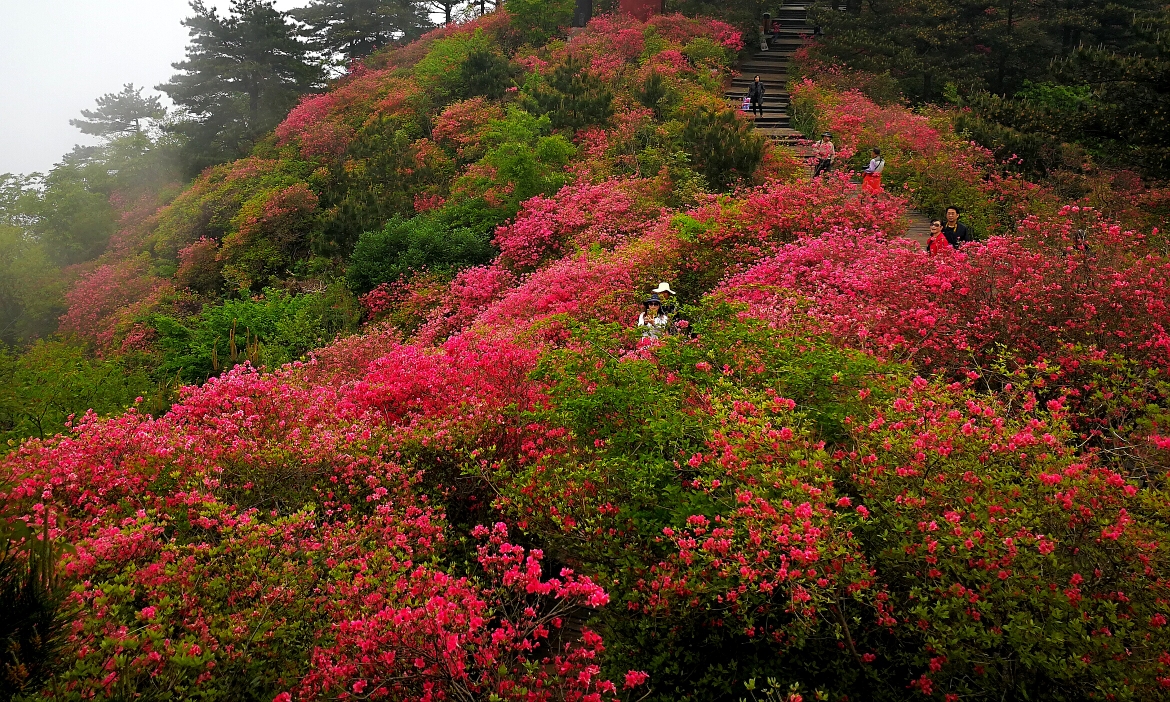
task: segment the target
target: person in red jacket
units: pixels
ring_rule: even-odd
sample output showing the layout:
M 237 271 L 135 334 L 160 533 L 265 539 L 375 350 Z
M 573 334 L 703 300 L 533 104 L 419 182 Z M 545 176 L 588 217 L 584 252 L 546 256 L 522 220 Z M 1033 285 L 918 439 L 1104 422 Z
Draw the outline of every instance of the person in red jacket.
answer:
M 930 234 L 927 243 L 927 249 L 930 255 L 937 255 L 946 248 L 949 244 L 942 230 L 942 224 L 940 220 L 933 220 L 930 225 Z

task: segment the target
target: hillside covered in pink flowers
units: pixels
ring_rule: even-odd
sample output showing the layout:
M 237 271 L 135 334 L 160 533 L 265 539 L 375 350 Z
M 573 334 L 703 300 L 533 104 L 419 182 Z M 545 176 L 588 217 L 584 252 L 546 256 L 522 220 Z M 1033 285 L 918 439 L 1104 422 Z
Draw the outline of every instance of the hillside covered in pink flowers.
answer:
M 616 700 L 1153 700 L 1170 698 L 1170 265 L 1162 191 L 1122 172 L 1086 175 L 1076 195 L 1026 179 L 953 130 L 953 112 L 873 102 L 859 76 L 810 62 L 790 86 L 794 111 L 835 138 L 843 167 L 813 181 L 799 153 L 765 139 L 722 98 L 744 40 L 720 21 L 664 14 L 645 23 L 605 14 L 571 37 L 533 39 L 528 25 L 503 9 L 358 62 L 328 92 L 306 97 L 252 157 L 211 168 L 162 207 L 128 208 L 107 253 L 75 277 L 62 327 L 103 354 L 163 367 L 184 386 L 168 408 L 76 417 L 59 434 L 22 441 L 0 460 L 4 558 L 36 571 L 38 621 L 14 627 L 1 675 L 19 700 L 472 700 L 597 702 Z M 932 254 L 906 236 L 911 207 L 933 212 L 957 204 L 978 240 Z M 677 291 L 682 324 L 658 340 L 634 327 L 644 299 L 661 280 Z M 853 175 L 877 146 L 887 159 L 884 192 L 863 194 Z

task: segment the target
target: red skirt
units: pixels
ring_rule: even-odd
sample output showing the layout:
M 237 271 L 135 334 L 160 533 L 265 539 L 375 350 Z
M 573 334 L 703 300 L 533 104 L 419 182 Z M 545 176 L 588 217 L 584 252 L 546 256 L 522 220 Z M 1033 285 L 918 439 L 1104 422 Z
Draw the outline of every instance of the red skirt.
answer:
M 881 174 L 864 174 L 861 190 L 865 193 L 870 193 L 872 194 L 882 192 L 881 178 Z

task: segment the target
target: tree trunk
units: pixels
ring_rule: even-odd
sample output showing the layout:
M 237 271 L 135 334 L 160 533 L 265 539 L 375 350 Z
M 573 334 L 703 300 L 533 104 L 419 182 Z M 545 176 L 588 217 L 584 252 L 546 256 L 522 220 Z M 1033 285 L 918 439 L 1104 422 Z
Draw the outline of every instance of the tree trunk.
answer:
M 575 8 L 572 25 L 574 27 L 584 27 L 588 24 L 592 17 L 593 8 L 593 4 L 592 0 L 576 0 Z

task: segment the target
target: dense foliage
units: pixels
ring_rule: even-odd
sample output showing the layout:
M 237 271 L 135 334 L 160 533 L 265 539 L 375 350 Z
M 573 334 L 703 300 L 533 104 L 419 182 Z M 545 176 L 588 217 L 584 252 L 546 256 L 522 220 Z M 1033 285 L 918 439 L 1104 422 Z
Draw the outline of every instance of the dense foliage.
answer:
M 968 109 L 958 126 L 1005 161 L 1011 157 L 1018 168 L 1036 175 L 1089 170 L 1094 162 L 1135 168 L 1144 174 L 1164 178 L 1169 174 L 1162 122 L 1167 111 L 1165 28 L 1169 17 L 1161 4 L 1139 0 L 1104 3 L 1077 0 L 1023 3 L 1012 0 L 989 2 L 852 2 L 821 3 L 811 14 L 824 33 L 810 49 L 817 60 L 843 64 L 881 77 L 873 83 L 874 95 L 894 100 L 900 92 L 915 101 L 950 101 Z M 831 9 L 845 5 L 847 12 Z
M 64 294 L 63 331 L 101 356 L 55 341 L 35 346 L 44 364 L 3 356 L 4 367 L 38 403 L 55 388 L 41 372 L 72 362 L 79 383 L 42 402 L 60 415 L 88 391 L 97 411 L 74 417 L 61 433 L 39 430 L 0 460 L 1 556 L 24 565 L 0 581 L 26 586 L 29 622 L 1 632 L 16 660 L 4 669 L 18 699 L 497 700 L 738 700 L 768 687 L 770 699 L 1161 700 L 1170 686 L 1170 574 L 1166 468 L 1170 461 L 1170 269 L 1155 192 L 1118 176 L 1070 202 L 1058 187 L 1029 181 L 956 132 L 949 113 L 878 103 L 846 84 L 872 80 L 831 68 L 792 85 L 793 108 L 806 129 L 834 131 L 842 163 L 837 172 L 811 181 L 798 158 L 761 137 L 719 103 L 739 33 L 724 23 L 665 14 L 646 23 L 603 15 L 571 39 L 526 46 L 528 26 L 502 11 L 369 58 L 324 94 L 305 97 L 253 156 L 211 169 L 155 213 L 132 221 Z M 932 254 L 906 239 L 908 205 L 933 208 L 958 202 L 980 240 Z M 670 335 L 649 340 L 632 327 L 647 291 L 668 280 L 682 303 Z M 188 382 L 172 403 L 110 412 L 147 367 Z M 887 154 L 886 191 L 862 193 L 849 173 L 874 145 Z M 456 79 L 469 64 L 491 68 L 474 88 Z
M 306 95 L 249 157 L 209 168 L 178 195 L 149 176 L 165 173 L 185 145 L 155 128 L 109 133 L 106 146 L 55 169 L 43 185 L 12 178 L 6 185 L 3 264 L 14 273 L 1 290 L 7 340 L 16 345 L 51 332 L 59 316 L 61 334 L 105 357 L 131 356 L 164 388 L 175 381 L 200 382 L 244 360 L 274 368 L 357 328 L 357 298 L 380 286 L 452 278 L 464 267 L 488 263 L 496 254 L 496 229 L 518 213 L 523 202 L 554 193 L 588 173 L 604 178 L 657 173 L 655 191 L 684 202 L 713 187 L 730 188 L 756 178 L 765 148 L 742 119 L 720 104 L 719 92 L 740 39 L 731 27 L 670 16 L 643 27 L 606 17 L 573 43 L 518 47 L 522 22 L 501 11 L 469 24 L 438 29 L 418 42 L 355 62 L 327 93 Z M 209 43 L 218 32 L 243 32 L 254 20 L 277 32 L 272 8 L 263 3 L 236 7 L 227 19 L 206 8 L 199 25 Z M 130 90 L 101 98 L 95 114 L 121 125 L 150 107 Z M 215 86 L 226 100 L 241 83 L 227 73 L 205 84 L 200 61 L 221 60 L 198 41 L 183 84 Z M 651 76 L 660 91 L 651 110 L 635 101 Z M 259 110 L 279 109 L 265 101 L 261 84 Z M 685 103 L 702 104 L 699 121 Z M 273 95 L 285 95 L 292 86 L 280 84 Z M 250 130 L 264 127 L 247 116 Z

